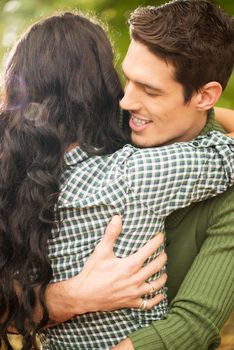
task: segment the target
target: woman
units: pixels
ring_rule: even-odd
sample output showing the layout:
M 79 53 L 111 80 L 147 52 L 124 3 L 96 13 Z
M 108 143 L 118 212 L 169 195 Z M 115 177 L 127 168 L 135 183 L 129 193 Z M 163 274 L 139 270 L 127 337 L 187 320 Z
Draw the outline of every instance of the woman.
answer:
M 49 319 L 45 300 L 45 290 L 48 283 L 66 279 L 80 272 L 85 261 L 101 238 L 105 225 L 114 214 L 122 214 L 124 221 L 123 232 L 117 243 L 116 252 L 117 256 L 125 256 L 136 250 L 152 237 L 156 231 L 163 230 L 164 220 L 169 213 L 177 208 L 222 192 L 234 182 L 233 169 L 233 141 L 216 133 L 193 142 L 152 149 L 139 150 L 127 144 L 128 138 L 118 127 L 119 101 L 122 95 L 121 86 L 113 66 L 112 48 L 102 28 L 97 24 L 78 14 L 65 13 L 37 23 L 25 34 L 15 47 L 5 72 L 4 99 L 1 114 L 2 129 L 1 160 L 0 172 L 1 234 L 0 262 L 1 330 L 2 337 L 10 350 L 6 333 L 8 326 L 13 325 L 24 338 L 23 350 L 35 345 L 35 333 L 40 332 L 43 349 L 108 349 L 125 337 L 128 333 L 161 317 L 167 310 L 166 300 L 162 300 L 156 309 L 145 311 L 145 300 L 140 311 L 124 309 L 112 312 L 86 314 L 51 329 L 41 330 Z M 34 320 L 33 314 L 38 294 L 44 317 L 38 325 Z

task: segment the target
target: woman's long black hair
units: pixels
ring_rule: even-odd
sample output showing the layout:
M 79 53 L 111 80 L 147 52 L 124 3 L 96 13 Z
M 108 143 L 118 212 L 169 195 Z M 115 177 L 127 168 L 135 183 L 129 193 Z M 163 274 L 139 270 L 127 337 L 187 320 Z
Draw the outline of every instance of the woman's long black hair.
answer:
M 30 28 L 17 44 L 12 53 L 5 72 L 4 93 L 0 114 L 0 251 L 0 327 L 1 337 L 8 349 L 12 349 L 6 334 L 9 326 L 14 326 L 23 336 L 23 349 L 29 349 L 35 345 L 35 332 L 45 325 L 48 320 L 48 312 L 45 302 L 45 289 L 52 277 L 52 271 L 48 257 L 47 240 L 52 229 L 55 224 L 54 209 L 59 193 L 59 181 L 63 168 L 63 158 L 65 150 L 72 144 L 76 143 L 91 155 L 111 153 L 124 145 L 128 139 L 118 126 L 119 108 L 119 100 L 122 96 L 122 89 L 113 64 L 112 48 L 102 27 L 97 23 L 86 18 L 82 15 L 71 13 L 64 13 L 41 21 Z M 34 320 L 33 314 L 38 298 L 43 310 L 43 317 L 39 325 Z

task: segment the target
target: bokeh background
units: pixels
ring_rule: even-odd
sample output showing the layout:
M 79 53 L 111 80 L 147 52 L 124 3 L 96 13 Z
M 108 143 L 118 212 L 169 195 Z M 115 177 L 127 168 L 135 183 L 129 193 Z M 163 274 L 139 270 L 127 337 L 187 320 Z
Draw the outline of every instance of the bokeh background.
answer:
M 98 16 L 104 23 L 108 25 L 110 37 L 115 48 L 116 56 L 116 66 L 120 73 L 120 65 L 129 44 L 129 39 L 127 21 L 130 12 L 138 6 L 163 4 L 166 0 L 149 0 L 145 1 L 141 0 L 0 0 L 0 73 L 2 72 L 10 49 L 22 32 L 29 26 L 36 21 L 57 11 L 64 10 L 80 9 L 85 12 L 88 11 Z M 219 350 L 234 350 L 234 312 L 233 314 L 223 329 L 222 334 L 222 344 Z M 234 74 L 232 74 L 229 84 L 218 104 L 219 105 L 234 109 Z M 234 15 L 234 0 L 212 0 L 222 7 L 232 15 Z M 14 350 L 21 348 L 18 337 L 13 337 Z
M 143 5 L 155 5 L 164 3 L 166 0 L 89 0 L 0 0 L 0 71 L 2 71 L 8 53 L 10 48 L 14 43 L 19 35 L 30 25 L 39 19 L 61 10 L 79 9 L 96 14 L 103 22 L 108 24 L 110 36 L 114 45 L 116 52 L 116 66 L 120 72 L 120 64 L 128 47 L 129 39 L 127 21 L 130 12 L 138 6 Z M 233 96 L 234 86 L 234 73 L 218 105 L 234 108 L 234 100 Z M 221 6 L 232 15 L 234 15 L 234 0 L 212 0 L 216 3 Z

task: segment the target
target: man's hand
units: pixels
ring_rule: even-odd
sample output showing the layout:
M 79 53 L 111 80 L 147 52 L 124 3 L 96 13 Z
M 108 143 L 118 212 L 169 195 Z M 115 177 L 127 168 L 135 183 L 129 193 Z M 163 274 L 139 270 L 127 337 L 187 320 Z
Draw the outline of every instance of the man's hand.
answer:
M 141 297 L 150 292 L 153 286 L 156 291 L 160 289 L 165 283 L 167 277 L 164 273 L 159 279 L 150 282 L 151 284 L 145 282 L 149 277 L 162 269 L 166 262 L 166 255 L 163 251 L 154 261 L 143 267 L 144 263 L 151 254 L 158 249 L 163 242 L 164 238 L 163 234 L 159 233 L 143 247 L 137 252 L 125 258 L 118 258 L 114 255 L 113 248 L 115 241 L 120 233 L 122 228 L 122 222 L 120 216 L 114 216 L 107 227 L 103 238 L 85 264 L 83 269 L 80 274 L 66 281 L 51 285 L 47 288 L 46 299 L 51 319 L 57 322 L 62 322 L 76 315 L 97 311 L 109 311 L 121 308 L 139 308 L 142 301 Z M 147 301 L 147 310 L 158 304 L 165 297 L 160 294 Z
M 122 341 L 117 345 L 110 350 L 134 350 L 134 348 L 130 339 L 128 338 L 126 338 L 126 339 Z

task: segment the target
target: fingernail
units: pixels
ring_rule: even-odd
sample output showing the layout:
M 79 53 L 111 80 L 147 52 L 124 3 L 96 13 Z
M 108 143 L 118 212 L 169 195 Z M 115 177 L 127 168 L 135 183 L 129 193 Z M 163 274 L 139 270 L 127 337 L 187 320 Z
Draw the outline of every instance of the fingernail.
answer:
M 121 224 L 122 220 L 121 216 L 119 215 L 114 215 L 111 220 L 110 223 L 114 225 L 118 225 Z

